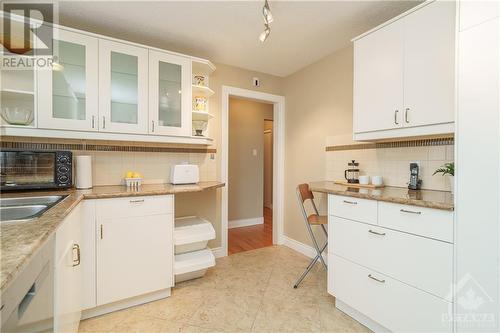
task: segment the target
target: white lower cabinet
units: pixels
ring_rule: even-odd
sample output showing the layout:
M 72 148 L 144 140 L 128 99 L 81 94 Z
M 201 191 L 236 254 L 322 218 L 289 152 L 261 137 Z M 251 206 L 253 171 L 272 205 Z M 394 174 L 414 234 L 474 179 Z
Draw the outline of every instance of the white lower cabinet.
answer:
M 332 290 L 337 299 L 360 312 L 367 317 L 387 329 L 394 332 L 451 332 L 452 328 L 451 322 L 446 320 L 452 304 L 416 288 L 411 287 L 397 280 L 349 261 L 334 254 L 329 267 L 333 269 Z
M 102 305 L 168 288 L 173 287 L 172 270 L 173 247 L 172 240 L 173 219 L 172 215 L 151 215 L 153 216 L 131 217 L 98 221 L 97 262 L 97 304 Z
M 85 221 L 85 214 L 84 203 L 77 206 L 64 220 L 56 232 L 55 260 L 54 289 L 54 332 L 59 332 L 70 333 L 77 332 L 81 315 L 83 297 L 82 288 L 83 282 L 82 249 L 83 232 L 82 228 Z
M 370 204 L 343 196 L 329 195 L 329 205 L 328 292 L 336 297 L 338 308 L 352 316 L 375 331 L 388 330 L 395 332 L 451 332 L 452 326 L 448 319 L 453 307 L 452 298 L 453 270 L 453 212 L 376 201 L 372 200 Z M 357 203 L 350 205 L 347 211 L 343 205 L 344 201 Z M 365 209 L 361 209 L 360 203 L 364 203 Z
M 173 199 L 171 195 L 165 196 L 152 196 L 108 199 L 96 200 L 97 272 L 97 306 L 103 305 L 170 288 L 173 286 L 173 230 L 174 226 L 173 209 Z

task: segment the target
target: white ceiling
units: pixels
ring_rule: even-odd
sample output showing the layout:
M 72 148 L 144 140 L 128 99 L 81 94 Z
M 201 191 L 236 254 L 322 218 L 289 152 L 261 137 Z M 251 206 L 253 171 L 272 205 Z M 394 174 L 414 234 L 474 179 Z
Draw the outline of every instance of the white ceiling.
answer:
M 418 1 L 269 1 L 274 18 L 269 39 L 264 44 L 257 40 L 263 28 L 263 22 L 261 14 L 262 1 L 67 1 L 59 3 L 59 14 L 61 24 L 97 33 L 209 59 L 214 62 L 221 63 L 281 76 L 286 76 L 348 45 L 351 38 L 399 14 L 416 5 Z

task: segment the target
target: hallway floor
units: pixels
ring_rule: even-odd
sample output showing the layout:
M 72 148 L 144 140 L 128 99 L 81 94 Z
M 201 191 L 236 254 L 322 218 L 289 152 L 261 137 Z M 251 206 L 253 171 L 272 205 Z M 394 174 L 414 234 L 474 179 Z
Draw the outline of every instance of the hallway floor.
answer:
M 205 277 L 181 283 L 172 289 L 172 297 L 86 320 L 81 322 L 79 333 L 136 332 L 152 333 L 169 332 L 307 332 L 368 333 L 369 330 L 335 308 L 335 299 L 326 292 L 326 273 L 318 263 L 297 289 L 293 289 L 292 285 L 308 264 L 310 259 L 284 246 L 272 246 L 217 259 L 217 265 L 208 271 Z
M 264 223 L 260 225 L 249 226 L 247 227 L 233 228 L 228 230 L 228 253 L 229 255 L 237 253 L 261 248 L 271 246 L 273 245 L 272 232 L 272 211 L 270 208 L 264 207 Z

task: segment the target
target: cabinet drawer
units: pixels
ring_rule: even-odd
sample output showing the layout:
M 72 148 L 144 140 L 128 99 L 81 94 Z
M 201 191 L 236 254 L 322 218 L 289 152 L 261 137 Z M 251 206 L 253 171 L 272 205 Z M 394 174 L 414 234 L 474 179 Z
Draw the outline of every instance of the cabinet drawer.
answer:
M 398 230 L 419 235 L 453 243 L 453 212 L 449 211 L 397 204 L 383 202 L 379 202 L 378 215 L 379 225 Z
M 396 332 L 451 332 L 452 327 L 449 321 L 443 320 L 443 316 L 447 317 L 450 305 L 452 304 L 418 289 L 412 287 L 386 276 L 351 262 L 335 255 L 328 270 L 333 269 L 332 289 L 335 297 L 391 331 Z
M 349 219 L 373 224 L 377 224 L 377 201 L 373 200 L 360 199 L 356 198 L 343 196 L 333 195 L 329 195 L 329 215 L 345 218 Z
M 451 299 L 450 289 L 452 284 L 453 245 L 448 243 L 392 230 L 338 218 L 331 218 L 330 246 L 332 253 L 385 274 L 391 277 L 440 297 Z
M 163 196 L 150 196 L 134 197 L 120 198 L 102 199 L 96 200 L 96 214 L 98 220 L 114 218 L 145 216 L 165 214 L 169 214 L 173 213 L 173 200 L 172 195 L 165 195 Z

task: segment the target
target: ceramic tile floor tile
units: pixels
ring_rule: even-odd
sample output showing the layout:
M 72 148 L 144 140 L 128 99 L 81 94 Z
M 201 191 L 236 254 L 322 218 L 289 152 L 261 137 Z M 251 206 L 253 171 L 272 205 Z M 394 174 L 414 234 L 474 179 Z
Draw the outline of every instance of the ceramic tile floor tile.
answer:
M 308 258 L 284 246 L 274 246 L 236 254 L 217 260 L 217 265 L 202 278 L 181 283 L 172 289 L 172 297 L 82 321 L 80 325 L 79 333 L 108 333 L 142 332 L 146 333 L 193 332 L 227 332 L 231 333 L 244 332 L 301 332 L 368 333 L 369 330 L 335 308 L 333 297 L 326 293 L 326 272 L 317 264 L 298 289 L 293 289 L 292 285 L 309 262 Z

